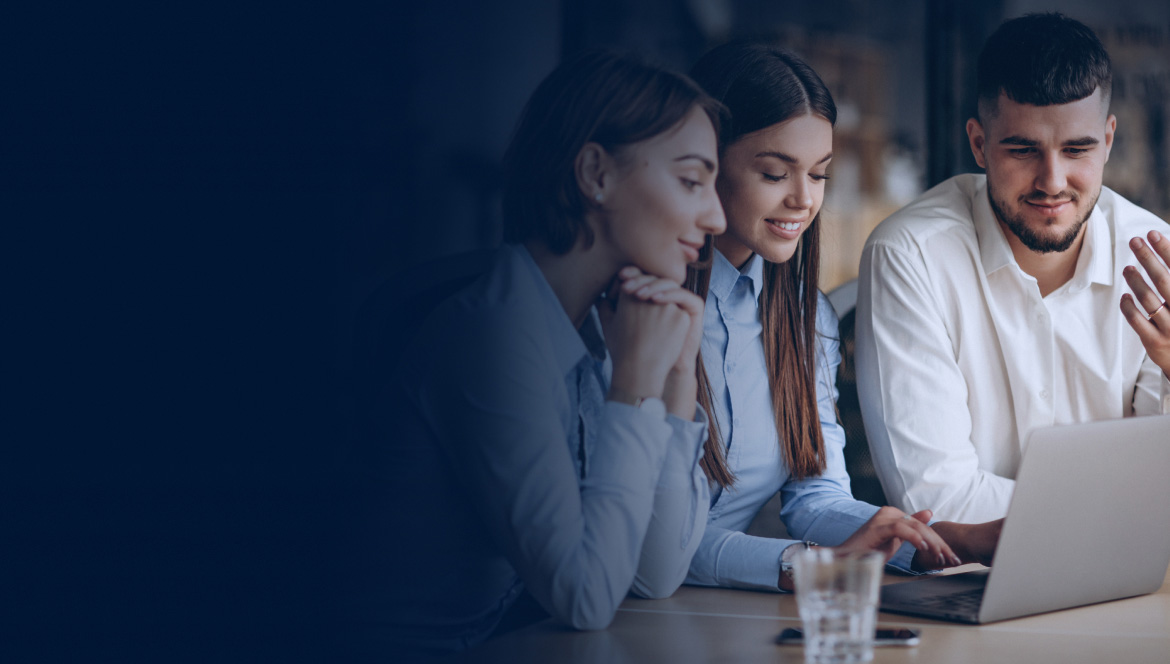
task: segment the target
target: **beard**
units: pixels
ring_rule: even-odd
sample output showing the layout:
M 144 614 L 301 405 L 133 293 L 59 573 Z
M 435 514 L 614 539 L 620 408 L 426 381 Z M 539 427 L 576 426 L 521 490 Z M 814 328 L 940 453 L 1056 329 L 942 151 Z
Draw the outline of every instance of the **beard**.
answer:
M 988 187 L 988 199 L 993 212 L 1028 249 L 1038 253 L 1064 252 L 1071 247 L 1095 207 L 1100 194 L 1100 188 L 1096 191 L 1090 204 L 1069 230 L 1059 235 L 1042 234 L 1028 225 L 1021 214 L 1014 215 L 1007 214 L 1007 205 L 996 198 L 989 182 Z M 1032 195 L 1021 197 L 1019 201 L 1022 206 L 1030 198 L 1041 200 L 1050 198 L 1041 192 L 1036 192 Z M 1075 194 L 1071 194 L 1068 198 L 1075 206 L 1081 198 Z

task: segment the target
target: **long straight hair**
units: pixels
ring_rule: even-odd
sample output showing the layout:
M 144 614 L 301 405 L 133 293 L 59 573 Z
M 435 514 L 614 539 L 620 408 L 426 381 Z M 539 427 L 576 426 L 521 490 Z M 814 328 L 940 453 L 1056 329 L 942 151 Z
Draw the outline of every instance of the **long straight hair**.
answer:
M 763 288 L 760 298 L 761 335 L 780 452 L 791 476 L 799 479 L 817 476 L 825 471 L 825 447 L 817 406 L 816 383 L 817 320 L 820 226 L 819 213 L 803 234 L 795 257 L 784 263 L 765 263 Z M 746 134 L 807 114 L 819 115 L 835 125 L 837 111 L 829 90 L 811 67 L 788 50 L 754 42 L 734 42 L 709 51 L 694 67 L 690 76 L 730 110 L 731 120 L 724 125 L 721 143 L 724 149 Z M 726 488 L 736 480 L 727 465 L 719 422 L 712 421 L 701 464 L 710 482 Z M 687 287 L 705 299 L 709 288 L 713 243 L 706 243 L 704 260 L 688 271 Z M 714 398 L 702 361 L 698 362 L 699 402 L 711 414 Z

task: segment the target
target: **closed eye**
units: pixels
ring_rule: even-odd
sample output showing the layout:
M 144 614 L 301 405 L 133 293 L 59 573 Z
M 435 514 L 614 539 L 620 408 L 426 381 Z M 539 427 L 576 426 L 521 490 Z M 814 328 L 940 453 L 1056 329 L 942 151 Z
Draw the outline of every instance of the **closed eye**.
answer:
M 787 174 L 775 175 L 767 173 L 762 173 L 762 177 L 769 182 L 779 182 L 787 178 Z
M 700 182 L 686 178 L 679 178 L 684 187 L 689 191 L 695 191 L 701 184 Z

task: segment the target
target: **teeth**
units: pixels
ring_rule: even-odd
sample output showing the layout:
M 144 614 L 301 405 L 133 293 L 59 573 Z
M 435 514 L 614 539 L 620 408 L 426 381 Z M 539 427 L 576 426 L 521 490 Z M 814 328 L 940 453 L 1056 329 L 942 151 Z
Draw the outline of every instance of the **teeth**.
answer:
M 790 231 L 797 231 L 800 227 L 800 223 L 771 222 L 776 225 L 783 230 Z

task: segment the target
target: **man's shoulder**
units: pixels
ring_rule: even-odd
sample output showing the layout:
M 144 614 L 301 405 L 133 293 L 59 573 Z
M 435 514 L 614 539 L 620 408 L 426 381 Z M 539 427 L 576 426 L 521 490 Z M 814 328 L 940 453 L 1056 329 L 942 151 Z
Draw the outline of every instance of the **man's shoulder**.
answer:
M 867 248 L 877 245 L 881 245 L 908 252 L 918 252 L 925 243 L 938 238 L 975 241 L 975 231 L 973 221 L 973 202 L 977 193 L 984 190 L 985 175 L 977 174 L 962 174 L 948 179 L 932 188 L 881 222 L 870 235 L 866 243 Z
M 1111 223 L 1119 237 L 1125 239 L 1139 235 L 1143 236 L 1150 230 L 1158 230 L 1164 233 L 1170 231 L 1170 224 L 1153 213 L 1139 206 L 1108 187 L 1102 187 L 1101 194 L 1098 200 L 1097 205 Z

